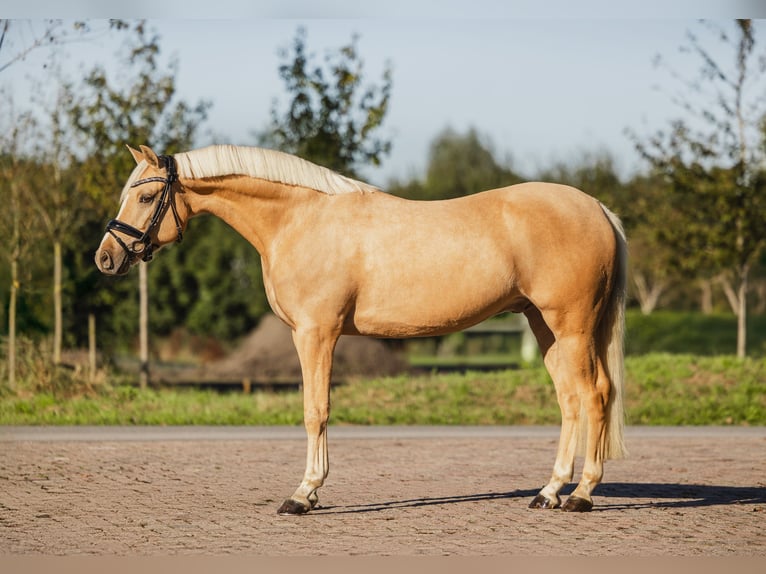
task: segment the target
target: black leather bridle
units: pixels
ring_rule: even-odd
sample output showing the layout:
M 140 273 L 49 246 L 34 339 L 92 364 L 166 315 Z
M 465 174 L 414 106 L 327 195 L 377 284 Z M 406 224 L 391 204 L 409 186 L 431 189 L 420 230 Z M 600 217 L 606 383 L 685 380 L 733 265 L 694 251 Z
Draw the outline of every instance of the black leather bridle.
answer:
M 177 243 L 181 242 L 183 238 L 182 228 L 175 203 L 172 187 L 178 179 L 175 160 L 172 156 L 158 155 L 161 166 L 165 167 L 167 173 L 166 177 L 152 177 L 141 179 L 133 183 L 129 188 L 134 188 L 147 183 L 156 182 L 164 183 L 164 187 L 156 204 L 155 210 L 146 230 L 142 231 L 130 225 L 116 219 L 112 219 L 107 223 L 106 232 L 112 235 L 129 257 L 140 257 L 144 262 L 152 260 L 154 246 L 150 236 L 162 220 L 169 206 L 173 214 L 177 231 Z M 128 246 L 115 232 L 121 233 L 136 239 Z

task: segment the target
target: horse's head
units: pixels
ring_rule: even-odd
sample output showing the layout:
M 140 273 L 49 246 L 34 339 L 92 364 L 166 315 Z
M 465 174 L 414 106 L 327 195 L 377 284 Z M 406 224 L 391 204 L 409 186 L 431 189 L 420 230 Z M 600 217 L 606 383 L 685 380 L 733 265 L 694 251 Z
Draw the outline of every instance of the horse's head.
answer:
M 137 164 L 122 192 L 120 209 L 116 218 L 108 222 L 106 232 L 96 253 L 95 262 L 101 272 L 113 275 L 121 275 L 127 273 L 132 265 L 140 260 L 149 261 L 155 251 L 164 245 L 176 241 L 180 242 L 186 225 L 187 211 L 183 201 L 177 202 L 176 193 L 179 187 L 175 161 L 171 156 L 158 156 L 148 147 L 140 145 L 140 151 L 129 148 Z M 172 217 L 167 217 L 168 211 L 172 213 Z

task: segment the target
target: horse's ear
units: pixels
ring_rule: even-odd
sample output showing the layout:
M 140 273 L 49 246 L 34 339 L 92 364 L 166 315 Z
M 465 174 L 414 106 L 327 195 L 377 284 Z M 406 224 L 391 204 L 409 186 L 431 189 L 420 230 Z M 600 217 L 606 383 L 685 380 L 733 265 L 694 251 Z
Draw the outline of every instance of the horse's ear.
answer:
M 127 147 L 137 164 L 141 162 L 144 158 L 143 154 L 139 151 L 135 149 L 128 145 L 127 146 Z
M 143 159 L 145 159 L 150 166 L 157 168 L 159 168 L 159 160 L 157 156 L 153 150 L 147 146 L 141 145 L 140 149 L 143 154 Z

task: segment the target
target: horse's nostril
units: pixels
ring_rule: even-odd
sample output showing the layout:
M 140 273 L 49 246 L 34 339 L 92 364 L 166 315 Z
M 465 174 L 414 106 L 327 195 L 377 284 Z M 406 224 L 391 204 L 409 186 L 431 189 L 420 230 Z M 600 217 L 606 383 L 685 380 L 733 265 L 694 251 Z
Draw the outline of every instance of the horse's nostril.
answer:
M 111 270 L 113 266 L 112 256 L 106 250 L 102 250 L 99 257 L 100 265 L 103 270 Z

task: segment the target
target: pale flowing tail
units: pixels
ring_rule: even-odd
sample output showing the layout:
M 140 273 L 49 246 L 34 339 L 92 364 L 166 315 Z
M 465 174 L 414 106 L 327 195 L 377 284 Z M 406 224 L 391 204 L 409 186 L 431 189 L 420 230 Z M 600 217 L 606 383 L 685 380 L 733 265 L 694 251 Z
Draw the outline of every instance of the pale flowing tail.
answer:
M 624 369 L 624 353 L 623 344 L 625 329 L 625 309 L 627 294 L 627 266 L 628 260 L 626 236 L 620 219 L 601 203 L 602 209 L 613 228 L 617 244 L 614 281 L 609 298 L 596 333 L 599 354 L 605 358 L 606 366 L 611 383 L 611 392 L 606 414 L 606 434 L 604 460 L 622 458 L 627 455 L 624 439 L 624 386 L 625 382 Z M 584 454 L 588 420 L 583 405 L 579 416 L 580 426 L 578 436 L 578 454 Z
M 623 436 L 625 415 L 624 410 L 624 355 L 623 342 L 625 330 L 625 309 L 627 294 L 627 266 L 628 260 L 626 236 L 621 222 L 615 214 L 602 205 L 602 209 L 613 227 L 617 244 L 614 284 L 599 328 L 599 345 L 606 345 L 606 366 L 612 383 L 610 400 L 607 408 L 606 419 L 606 439 L 604 459 L 623 458 L 627 453 Z

